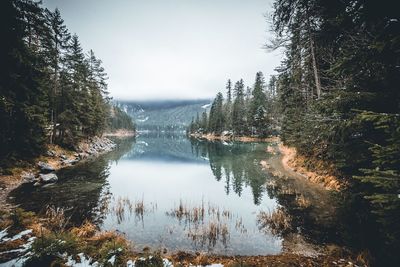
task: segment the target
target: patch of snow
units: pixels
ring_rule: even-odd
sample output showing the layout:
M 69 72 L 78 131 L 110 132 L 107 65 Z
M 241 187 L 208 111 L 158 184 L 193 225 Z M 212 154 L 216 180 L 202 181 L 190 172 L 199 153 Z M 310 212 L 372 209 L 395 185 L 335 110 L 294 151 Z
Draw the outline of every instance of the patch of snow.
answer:
M 24 244 L 19 248 L 11 250 L 0 252 L 0 255 L 4 254 L 15 253 L 19 253 L 21 254 L 27 252 L 31 247 L 31 246 L 36 238 L 37 237 L 31 237 L 26 241 L 28 242 Z M 25 256 L 29 255 L 27 254 L 23 255 Z M 10 265 L 8 266 L 12 266 L 14 265 Z M 20 259 L 22 259 L 21 257 Z M 22 264 L 21 265 L 22 267 Z
M 172 262 L 167 259 L 163 259 L 163 267 L 173 267 L 173 266 Z M 128 262 L 127 260 L 127 267 L 135 267 L 136 265 L 136 261 L 129 260 Z M 147 259 L 143 257 L 141 257 L 136 260 L 138 261 L 144 261 Z M 148 258 L 149 259 L 151 259 L 153 256 L 150 255 Z
M 207 265 L 203 266 L 205 265 L 190 265 L 188 266 L 195 267 L 224 267 L 224 265 L 217 263 L 215 264 Z
M 85 253 L 79 253 L 78 256 L 80 258 L 80 262 L 76 262 L 70 255 L 68 258 L 68 262 L 67 260 L 66 266 L 77 267 L 98 267 L 100 266 L 98 262 L 91 263 L 92 259 L 90 257 L 86 258 L 87 257 L 83 254 Z
M 206 109 L 211 106 L 211 103 L 207 104 L 206 104 L 202 106 L 201 107 L 201 108 Z
M 209 161 L 209 158 L 202 156 L 200 157 L 203 159 Z
M 8 231 L 7 233 L 8 228 L 9 227 L 6 228 L 1 231 L 0 232 L 0 241 L 2 241 L 2 240 L 6 235 L 7 237 Z
M 115 264 L 116 256 L 114 255 L 107 261 L 112 265 L 114 265 Z
M 167 259 L 163 259 L 163 263 L 164 267 L 173 267 L 173 266 L 172 262 Z
M 10 241 L 13 241 L 19 239 L 28 234 L 32 233 L 32 229 L 29 229 L 25 230 L 19 233 L 12 237 Z
M 25 262 L 28 258 L 22 257 L 23 258 L 19 258 L 13 259 L 7 262 L 1 263 L 1 266 L 4 267 L 12 267 L 23 266 Z

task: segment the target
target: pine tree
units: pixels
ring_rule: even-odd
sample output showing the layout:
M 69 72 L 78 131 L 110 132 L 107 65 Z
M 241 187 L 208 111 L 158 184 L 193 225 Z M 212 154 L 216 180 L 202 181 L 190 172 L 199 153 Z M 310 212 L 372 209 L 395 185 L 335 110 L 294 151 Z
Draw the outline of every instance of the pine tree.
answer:
M 251 133 L 260 135 L 264 136 L 268 133 L 267 111 L 266 107 L 267 101 L 265 93 L 265 80 L 262 72 L 257 72 L 255 82 L 252 93 L 252 97 L 249 106 L 249 124 L 252 128 Z
M 47 95 L 43 87 L 44 75 L 42 71 L 42 62 L 35 49 L 29 47 L 29 25 L 22 9 L 25 6 L 18 2 L 10 0 L 1 1 L 0 8 L 0 21 L 1 19 L 0 33 L 6 42 L 1 42 L 0 47 L 0 60 L 1 64 L 0 79 L 0 116 L 2 124 L 0 128 L 0 143 L 1 141 L 0 161 L 7 160 L 9 164 L 16 158 L 27 158 L 38 154 L 43 151 L 45 142 L 44 138 L 46 131 L 46 116 L 47 104 L 46 99 Z M 31 8 L 36 8 L 33 2 Z M 29 1 L 23 4 L 30 5 Z
M 234 89 L 234 93 L 235 97 L 233 105 L 232 114 L 232 127 L 235 135 L 243 135 L 246 129 L 246 112 L 245 108 L 244 91 L 244 83 L 242 79 L 240 81 L 236 82 Z
M 69 44 L 70 36 L 58 9 L 56 8 L 54 12 L 47 9 L 45 11 L 46 24 L 49 30 L 44 39 L 45 56 L 49 66 L 49 75 L 50 85 L 49 98 L 50 106 L 49 117 L 52 124 L 52 130 L 49 142 L 54 143 L 57 138 L 57 133 L 58 117 L 59 113 L 63 112 L 62 108 L 64 99 L 61 97 L 62 93 L 62 86 L 60 83 L 60 76 L 63 66 L 64 57 Z
M 232 88 L 231 81 L 232 80 L 228 79 L 226 87 L 226 101 L 224 104 L 224 111 L 225 123 L 224 128 L 229 131 L 232 129 Z

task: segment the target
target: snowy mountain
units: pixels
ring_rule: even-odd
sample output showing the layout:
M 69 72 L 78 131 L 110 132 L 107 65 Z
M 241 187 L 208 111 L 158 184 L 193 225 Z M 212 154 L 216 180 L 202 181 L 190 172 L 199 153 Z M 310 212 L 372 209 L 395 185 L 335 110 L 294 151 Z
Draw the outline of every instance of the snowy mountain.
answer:
M 200 116 L 203 111 L 209 111 L 211 104 L 211 100 L 205 99 L 207 100 L 179 100 L 157 101 L 116 101 L 118 106 L 134 118 L 138 131 L 149 130 L 184 131 L 194 117 L 195 119 L 198 113 Z

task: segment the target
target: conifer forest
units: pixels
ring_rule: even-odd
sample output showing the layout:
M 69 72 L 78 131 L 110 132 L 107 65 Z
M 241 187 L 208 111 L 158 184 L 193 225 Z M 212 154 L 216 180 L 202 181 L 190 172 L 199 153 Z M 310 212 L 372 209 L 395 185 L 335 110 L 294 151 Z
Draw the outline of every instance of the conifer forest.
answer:
M 108 1 L 2 0 L 0 4 L 0 176 L 0 266 L 342 266 L 400 266 L 400 15 L 398 2 L 391 0 L 324 0 L 181 1 Z

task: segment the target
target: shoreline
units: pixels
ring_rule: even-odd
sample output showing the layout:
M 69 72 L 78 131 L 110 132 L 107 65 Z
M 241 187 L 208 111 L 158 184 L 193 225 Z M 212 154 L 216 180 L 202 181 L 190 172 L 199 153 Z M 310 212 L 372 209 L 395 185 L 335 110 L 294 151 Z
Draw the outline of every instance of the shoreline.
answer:
M 47 151 L 44 155 L 40 155 L 31 162 L 24 162 L 24 167 L 11 167 L 11 174 L 0 175 L 0 199 L 1 211 L 8 211 L 16 207 L 11 205 L 7 200 L 9 193 L 24 183 L 33 183 L 41 173 L 38 163 L 45 163 L 54 169 L 51 173 L 53 173 L 61 169 L 69 167 L 89 159 L 97 157 L 114 149 L 116 145 L 105 136 L 101 137 L 95 137 L 87 141 L 83 141 L 79 143 L 76 150 L 70 150 L 62 148 L 57 145 L 47 145 Z
M 285 169 L 293 172 L 312 183 L 321 185 L 323 187 L 327 190 L 337 191 L 341 191 L 346 187 L 346 183 L 342 181 L 336 176 L 332 174 L 330 170 L 323 170 L 317 167 L 316 166 L 317 170 L 311 170 L 304 165 L 305 157 L 298 155 L 296 149 L 292 147 L 288 147 L 279 142 L 277 146 L 278 146 L 278 150 L 282 157 L 281 159 L 282 165 Z M 321 162 L 320 165 L 325 164 Z
M 239 255 L 219 255 L 205 252 L 169 251 L 165 249 L 153 250 L 146 248 L 141 252 L 136 252 L 131 242 L 122 233 L 115 231 L 101 231 L 94 224 L 87 222 L 78 227 L 64 228 L 59 228 L 60 223 L 65 223 L 66 218 L 61 211 L 53 209 L 56 217 L 51 215 L 43 218 L 28 212 L 21 211 L 17 213 L 23 224 L 13 229 L 13 226 L 8 226 L 0 232 L 5 237 L 10 237 L 0 240 L 0 262 L 7 264 L 11 262 L 16 262 L 16 258 L 9 254 L 10 248 L 16 249 L 24 245 L 29 248 L 36 239 L 49 241 L 56 246 L 63 247 L 61 242 L 66 242 L 64 238 L 69 236 L 68 242 L 73 242 L 71 246 L 81 246 L 79 254 L 75 255 L 74 248 L 62 255 L 51 254 L 54 258 L 53 262 L 70 262 L 70 259 L 83 258 L 87 262 L 91 260 L 96 261 L 100 259 L 104 262 L 110 262 L 109 250 L 90 250 L 90 245 L 103 248 L 112 245 L 118 248 L 111 258 L 118 261 L 117 266 L 131 266 L 134 261 L 145 263 L 158 263 L 167 261 L 177 266 L 204 266 L 208 265 L 223 266 L 312 266 L 338 266 L 342 267 L 358 265 L 364 266 L 365 261 L 349 251 L 336 246 L 332 246 L 324 251 L 313 255 L 305 255 L 298 253 L 284 251 L 275 255 L 255 255 L 251 256 Z M 36 247 L 36 257 L 44 257 Z M 43 244 L 37 243 L 36 245 L 45 248 L 50 244 Z M 27 250 L 22 250 L 19 257 L 23 257 Z M 53 235 L 56 230 L 60 231 L 57 235 Z
M 347 186 L 346 182 L 341 181 L 340 179 L 326 170 L 311 170 L 304 166 L 305 158 L 298 155 L 295 148 L 284 146 L 279 137 L 269 137 L 263 138 L 247 136 L 223 136 L 211 134 L 189 134 L 190 137 L 202 140 L 215 141 L 228 141 L 251 142 L 271 142 L 276 144 L 276 147 L 268 146 L 266 152 L 274 154 L 280 153 L 282 155 L 281 162 L 284 169 L 289 172 L 289 175 L 296 176 L 299 178 L 306 179 L 312 183 L 320 185 L 327 190 L 341 191 L 343 189 Z M 265 159 L 259 163 L 268 169 L 269 165 Z M 320 161 L 319 165 L 324 165 Z
M 189 134 L 190 137 L 203 140 L 214 141 L 228 141 L 249 142 L 274 142 L 278 140 L 280 139 L 277 137 L 268 137 L 262 138 L 258 137 L 246 136 L 226 136 L 210 134 Z
M 180 263 L 187 267 L 190 264 L 202 265 L 213 264 L 222 264 L 225 266 L 237 266 L 234 264 L 247 264 L 251 266 L 301 266 L 328 266 L 336 262 L 341 266 L 340 263 L 349 262 L 357 262 L 356 256 L 339 247 L 335 247 L 330 249 L 325 249 L 314 255 L 309 255 L 301 253 L 301 251 L 283 251 L 279 254 L 275 255 L 241 256 L 229 256 L 201 253 L 191 253 L 184 251 L 161 253 L 162 258 L 167 259 L 175 264 Z M 279 158 L 275 157 L 284 168 L 301 175 L 290 167 L 288 162 L 295 157 L 296 154 L 289 150 L 285 149 L 278 138 L 263 138 L 265 139 L 255 138 L 241 137 L 233 140 L 244 142 L 260 142 L 261 139 L 265 142 L 272 142 L 276 145 L 267 147 L 266 152 L 278 155 L 279 153 Z M 35 160 L 35 165 L 24 169 L 13 175 L 17 180 L 14 187 L 10 187 L 6 195 L 25 181 L 22 174 L 27 171 L 34 171 L 39 172 L 37 165 L 37 161 L 46 161 L 57 170 L 70 166 L 72 165 L 62 165 L 60 157 L 61 153 L 68 154 L 68 159 L 71 159 L 78 152 L 65 150 L 58 147 L 56 151 L 56 156 L 42 156 Z M 152 251 L 153 254 L 148 254 L 148 252 L 138 253 L 139 252 L 128 251 L 128 260 L 137 259 L 145 256 L 156 255 L 158 251 Z M 100 155 L 108 151 L 103 151 L 99 153 L 80 160 L 77 163 Z M 79 148 L 88 151 L 92 145 L 83 143 Z M 215 137 L 209 141 L 232 141 L 232 139 L 224 139 Z M 271 169 L 266 161 L 263 165 L 263 161 L 259 163 L 266 169 Z M 105 235 L 108 233 L 98 230 L 95 235 Z M 124 242 L 131 242 L 121 235 L 119 238 Z M 8 211 L 16 207 L 9 205 Z M 4 176 L 0 176 L 0 183 L 2 183 Z M 39 236 L 38 232 L 32 236 Z M 7 191 L 1 190 L 1 194 Z M 0 203 L 2 203 L 3 207 L 3 198 Z M 49 147 L 50 150 L 55 147 Z M 309 181 L 308 179 L 303 179 Z
M 116 130 L 118 131 L 104 133 L 102 136 L 105 137 L 132 137 L 136 136 L 136 132 L 134 131 L 127 130 L 123 129 L 119 130 Z

